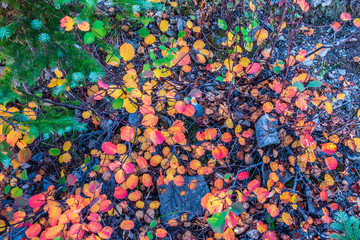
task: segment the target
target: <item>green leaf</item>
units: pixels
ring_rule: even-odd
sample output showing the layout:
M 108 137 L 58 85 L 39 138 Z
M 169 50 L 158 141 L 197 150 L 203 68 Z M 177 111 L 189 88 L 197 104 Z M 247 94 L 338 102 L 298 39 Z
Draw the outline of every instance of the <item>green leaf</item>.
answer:
M 96 165 L 93 167 L 93 171 L 97 172 L 100 168 L 100 166 L 98 165 Z
M 95 38 L 95 37 L 94 33 L 90 32 L 87 32 L 84 36 L 84 43 L 86 44 L 90 44 L 94 42 Z
M 106 30 L 104 28 L 96 29 L 93 28 L 92 31 L 95 37 L 101 39 L 106 35 Z
M 17 187 L 13 188 L 11 191 L 11 195 L 13 198 L 17 198 L 21 196 L 22 196 L 23 192 L 23 190 L 21 188 Z
M 220 81 L 222 82 L 224 78 L 221 76 L 219 76 L 215 78 L 215 80 Z
M 195 16 L 194 15 L 190 15 L 190 19 L 193 20 L 195 20 Z
M 207 219 L 207 221 L 211 226 L 214 232 L 219 233 L 223 233 L 225 225 L 225 217 L 221 214 L 223 213 L 214 213 L 212 217 Z
M 227 180 L 231 177 L 231 173 L 228 173 L 224 175 L 224 179 Z
M 156 220 L 152 220 L 150 223 L 150 228 L 154 228 L 156 226 L 157 222 Z
M 293 84 L 293 86 L 298 88 L 301 92 L 304 90 L 304 85 L 301 83 L 297 81 Z
M 25 170 L 27 169 L 23 170 L 21 174 L 21 178 L 24 180 L 27 180 L 28 179 L 27 174 L 27 170 Z
M 273 68 L 273 72 L 276 74 L 279 74 L 281 70 L 281 67 L 279 66 L 277 66 Z
M 56 156 L 60 155 L 61 151 L 57 148 L 52 148 L 49 150 L 49 154 L 52 156 Z
M 138 30 L 139 35 L 144 38 L 146 38 L 150 33 L 148 29 L 146 28 L 142 28 Z
M 164 45 L 160 45 L 159 48 L 160 49 L 163 51 L 167 49 L 166 48 Z
M 8 184 L 4 189 L 4 193 L 7 194 L 10 192 L 11 188 L 10 184 L 9 186 Z
M 186 34 L 186 32 L 184 31 L 180 31 L 178 34 L 178 38 L 181 38 L 185 36 Z
M 147 234 L 147 235 L 149 239 L 150 240 L 154 239 L 153 238 L 153 236 L 152 232 L 149 231 Z
M 322 81 L 311 81 L 308 85 L 307 87 L 320 87 L 322 85 Z
M 234 202 L 230 208 L 230 211 L 234 213 L 236 215 L 240 215 L 243 211 L 244 213 L 244 210 L 243 205 L 239 202 Z
M 54 240 L 63 240 L 63 238 L 61 237 L 55 237 Z
M 124 99 L 120 98 L 116 99 L 115 99 L 112 104 L 113 108 L 116 110 L 121 109 L 123 107 Z
M 167 40 L 167 39 L 166 35 L 163 34 L 160 38 L 161 43 L 162 42 L 166 42 Z
M 221 19 L 218 19 L 218 24 L 219 28 L 223 30 L 227 30 L 228 26 L 225 20 Z
M 93 28 L 95 29 L 99 29 L 103 28 L 104 24 L 102 21 L 98 20 L 93 23 Z

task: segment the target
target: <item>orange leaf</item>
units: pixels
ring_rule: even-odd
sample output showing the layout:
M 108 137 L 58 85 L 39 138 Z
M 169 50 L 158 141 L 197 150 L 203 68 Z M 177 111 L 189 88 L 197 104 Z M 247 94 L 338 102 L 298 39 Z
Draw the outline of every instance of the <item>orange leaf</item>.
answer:
M 154 155 L 156 156 L 151 157 L 150 161 L 150 165 L 154 167 L 161 163 L 162 159 L 163 158 L 159 155 Z
M 266 201 L 266 199 L 269 195 L 269 191 L 267 189 L 260 187 L 259 187 L 255 189 L 254 192 L 256 194 L 259 201 L 260 202 L 262 203 Z
M 32 155 L 31 151 L 27 148 L 22 148 L 18 153 L 18 159 L 21 163 L 26 162 L 30 160 Z
M 121 140 L 126 141 L 132 141 L 130 140 L 134 137 L 135 133 L 135 129 L 134 128 L 129 126 L 126 126 L 122 128 L 120 133 L 121 137 Z M 115 148 L 116 150 L 116 147 Z
M 217 134 L 217 130 L 213 128 L 207 128 L 207 130 L 206 128 L 204 132 L 205 136 L 205 140 L 211 140 L 215 138 L 216 138 Z
M 110 142 L 105 142 L 103 143 L 102 143 L 101 147 L 103 151 L 104 152 L 109 155 L 113 155 L 117 153 L 117 146 L 114 144 Z
M 25 231 L 25 235 L 29 238 L 33 238 L 37 236 L 41 231 L 41 225 L 37 223 L 34 224 L 33 224 Z
M 333 29 L 336 33 L 339 29 L 340 29 L 341 25 L 339 22 L 334 22 L 331 24 L 330 25 Z
M 134 226 L 134 222 L 131 220 L 125 220 L 121 222 L 120 227 L 122 230 L 131 230 Z
M 141 122 L 142 125 L 146 127 L 155 127 L 155 126 L 158 122 L 158 117 L 156 115 L 152 114 L 148 114 L 144 116 Z
M 61 232 L 63 228 L 63 226 L 58 225 L 56 226 L 51 227 L 47 229 L 46 228 L 45 237 L 47 239 L 53 239 L 58 236 Z
M 173 180 L 173 181 L 175 185 L 180 187 L 180 186 L 184 185 L 184 179 L 181 175 L 177 175 Z
M 258 223 L 257 221 L 257 230 L 261 233 L 263 233 L 267 231 L 268 227 L 268 225 L 263 223 L 264 222 L 259 221 Z
M 228 227 L 223 234 L 223 236 L 224 240 L 235 240 L 236 238 L 235 239 L 235 234 L 233 230 L 229 227 Z
M 271 204 L 273 205 L 269 205 L 267 208 L 268 213 L 273 217 L 275 217 L 279 215 L 280 211 L 277 207 L 278 206 Z
M 109 200 L 104 200 L 106 201 L 101 202 L 99 206 L 100 211 L 103 212 L 107 212 L 111 210 L 112 208 L 113 210 L 113 205 L 111 201 Z
M 253 191 L 260 186 L 260 181 L 256 179 L 255 179 L 251 181 L 250 181 L 247 186 L 248 191 L 251 192 Z
M 119 184 L 120 184 L 125 181 L 125 176 L 124 171 L 125 170 L 121 169 L 117 171 L 114 177 L 116 182 Z
M 136 159 L 137 165 L 141 168 L 146 168 L 148 166 L 148 162 L 147 161 L 144 157 L 140 156 L 139 155 Z
M 133 174 L 131 175 L 130 175 L 128 179 L 126 181 L 126 187 L 130 189 L 134 189 L 138 184 L 138 180 L 139 181 L 137 176 Z
M 232 140 L 232 136 L 231 133 L 227 132 L 226 132 L 222 134 L 221 139 L 222 141 L 226 143 L 231 141 Z
M 167 231 L 161 228 L 160 228 L 158 229 L 157 229 L 155 234 L 158 238 L 162 238 L 166 236 L 167 235 Z
M 133 202 L 135 202 L 139 200 L 140 198 L 141 200 L 142 195 L 140 191 L 136 190 L 135 191 L 130 193 L 128 197 L 129 200 Z
M 196 171 L 198 169 L 201 167 L 201 162 L 199 160 L 195 159 L 191 161 L 190 164 L 190 168 Z
M 185 136 L 184 133 L 183 133 L 179 131 L 175 133 L 173 137 L 176 142 L 180 144 L 181 143 L 185 140 Z
M 325 160 L 325 162 L 327 166 L 329 169 L 330 170 L 335 170 L 337 167 L 338 163 L 336 159 L 332 157 L 327 157 Z
M 63 17 L 60 21 L 60 27 L 65 27 L 65 31 L 71 31 L 73 28 L 74 22 L 72 18 L 68 16 Z
M 91 221 L 87 226 L 88 228 L 91 232 L 96 233 L 100 232 L 102 230 L 102 226 L 101 223 L 93 221 Z
M 333 143 L 326 143 L 322 145 L 322 151 L 326 154 L 330 154 L 328 155 L 334 154 L 337 150 L 337 146 Z
M 85 31 L 85 32 L 90 30 L 90 24 L 88 22 L 84 21 L 81 22 L 83 23 L 78 23 L 78 27 L 81 31 Z
M 290 214 L 286 212 L 283 212 L 282 215 L 282 219 L 286 225 L 290 226 L 291 225 L 294 223 L 292 218 Z
M 147 174 L 143 174 L 142 177 L 142 182 L 144 186 L 148 187 L 152 186 L 152 179 L 151 175 Z
M 113 229 L 109 226 L 105 226 L 101 231 L 101 232 L 98 233 L 99 237 L 103 239 L 108 239 L 110 238 L 112 233 L 113 233 Z
M 270 113 L 274 108 L 273 104 L 271 102 L 267 102 L 263 105 L 263 109 L 265 113 Z

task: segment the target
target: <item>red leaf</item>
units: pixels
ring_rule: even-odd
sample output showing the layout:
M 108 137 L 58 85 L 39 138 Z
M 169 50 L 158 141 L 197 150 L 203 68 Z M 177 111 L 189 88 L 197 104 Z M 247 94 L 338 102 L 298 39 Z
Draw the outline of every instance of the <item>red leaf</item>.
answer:
M 122 128 L 121 131 L 120 136 L 121 134 L 121 140 L 126 141 L 132 141 L 130 140 L 134 137 L 135 133 L 135 129 L 129 126 L 126 126 Z
M 246 73 L 249 74 L 253 74 L 259 71 L 260 69 L 260 64 L 258 63 L 253 63 L 249 65 L 246 69 Z
M 155 146 L 156 146 L 164 142 L 165 140 L 165 138 L 161 131 L 157 130 L 155 130 L 151 132 L 149 137 L 151 141 L 152 141 Z
M 120 186 L 116 186 L 118 187 L 115 187 L 114 196 L 116 199 L 122 199 L 126 198 L 127 194 L 128 194 L 126 190 Z
M 110 142 L 104 142 L 101 146 L 101 147 L 103 151 L 104 152 L 109 155 L 115 155 L 117 152 L 117 146 L 114 144 Z
M 131 162 L 127 162 L 123 164 L 123 169 L 126 174 L 130 174 L 134 172 L 134 168 L 135 168 L 134 164 L 131 163 Z
M 345 12 L 340 15 L 340 19 L 343 21 L 348 21 L 352 19 L 351 15 L 348 13 Z
M 67 177 L 67 183 L 70 185 L 74 186 L 77 180 L 76 178 L 73 174 L 69 174 Z
M 333 143 L 326 143 L 322 145 L 322 150 L 325 154 L 329 154 L 330 155 L 335 153 L 337 149 L 337 146 Z
M 325 160 L 325 162 L 327 166 L 329 169 L 330 170 L 335 170 L 337 167 L 338 163 L 336 159 L 332 157 L 327 157 Z
M 240 172 L 237 176 L 238 179 L 240 180 L 244 180 L 249 178 L 249 173 L 247 172 Z
M 228 155 L 228 151 L 226 147 L 222 146 L 218 146 L 213 149 L 215 150 L 212 150 L 212 154 L 215 159 L 219 160 L 227 156 Z
M 30 207 L 34 208 L 38 208 L 45 204 L 45 195 L 42 193 L 32 196 L 29 200 L 29 203 L 28 203 Z
M 323 202 L 324 201 L 328 198 L 328 194 L 326 190 L 325 192 L 324 190 L 320 192 L 320 198 Z

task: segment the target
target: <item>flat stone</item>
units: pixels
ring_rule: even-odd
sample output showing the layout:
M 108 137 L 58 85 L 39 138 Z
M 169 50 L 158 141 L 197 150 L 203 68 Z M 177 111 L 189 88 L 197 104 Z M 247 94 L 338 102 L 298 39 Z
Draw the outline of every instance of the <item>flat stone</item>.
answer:
M 205 180 L 205 176 L 184 176 L 184 183 L 181 187 L 176 186 L 172 181 L 168 185 L 164 184 L 158 187 L 160 202 L 161 220 L 167 223 L 170 219 L 174 219 L 180 222 L 180 217 L 184 214 L 188 214 L 187 220 L 191 219 L 197 215 L 202 215 L 204 209 L 202 208 L 201 203 L 201 199 L 205 194 L 209 193 L 209 189 Z M 191 190 L 187 187 L 192 180 L 197 180 L 197 186 L 195 189 Z M 180 194 L 183 190 L 187 193 L 182 196 Z
M 277 135 L 277 132 L 276 127 L 278 124 L 278 120 L 276 119 L 275 121 L 271 122 L 267 119 L 266 114 L 259 119 L 255 125 L 255 131 L 258 145 L 259 149 L 268 145 L 277 144 L 281 143 Z

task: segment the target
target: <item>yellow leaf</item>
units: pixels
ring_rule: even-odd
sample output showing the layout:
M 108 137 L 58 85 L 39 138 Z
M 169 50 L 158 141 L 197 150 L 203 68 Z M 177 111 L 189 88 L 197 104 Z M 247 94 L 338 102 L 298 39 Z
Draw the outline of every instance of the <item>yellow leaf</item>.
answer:
M 12 146 L 13 148 L 15 145 L 15 144 L 19 139 L 22 135 L 20 131 L 21 130 L 16 130 L 12 129 L 9 134 L 8 134 L 6 138 L 6 142 Z
M 147 36 L 144 40 L 145 43 L 149 45 L 150 45 L 154 43 L 156 39 L 154 35 L 151 34 Z
M 120 48 L 120 56 L 125 60 L 123 61 L 128 61 L 132 60 L 135 56 L 135 51 L 132 45 L 128 43 L 124 43 Z
M 123 107 L 124 106 L 126 111 L 130 113 L 134 113 L 138 110 L 138 106 L 136 104 L 136 99 L 132 99 L 132 102 L 129 98 L 125 98 L 124 101 Z
M 168 30 L 169 26 L 169 25 L 168 21 L 164 20 L 162 20 L 160 24 L 160 29 L 162 32 L 166 32 Z
M 120 87 L 121 86 L 114 85 L 110 85 L 108 91 L 107 89 L 107 94 L 115 99 L 118 99 L 119 97 L 124 98 L 126 94 L 124 92 Z
M 69 149 L 70 149 L 72 145 L 70 141 L 66 141 L 63 145 L 63 150 L 65 151 L 69 151 Z
M 329 115 L 332 114 L 333 111 L 332 106 L 329 102 L 325 102 L 325 109 Z
M 62 72 L 58 69 L 57 68 L 54 72 L 57 77 L 58 78 L 64 77 L 63 76 Z
M 261 45 L 263 42 L 268 36 L 268 31 L 264 29 L 262 29 L 258 30 L 255 34 L 255 38 L 257 39 L 257 45 Z
M 288 224 L 288 226 L 293 224 L 293 220 L 290 214 L 286 212 L 283 212 L 282 215 L 282 219 L 287 226 Z
M 191 29 L 193 27 L 193 23 L 191 21 L 187 21 L 187 22 L 186 26 Z
M 332 186 L 336 183 L 335 182 L 332 176 L 328 174 L 325 174 L 324 180 L 326 185 L 328 186 Z
M 255 12 L 256 8 L 256 7 L 250 0 L 249 6 L 252 11 Z
M 177 2 L 173 1 L 175 2 L 170 2 L 170 5 L 173 7 L 177 7 Z
M 54 79 L 56 78 L 52 79 L 48 85 L 47 86 L 48 88 L 52 88 L 57 86 L 58 84 L 57 85 L 58 79 Z

